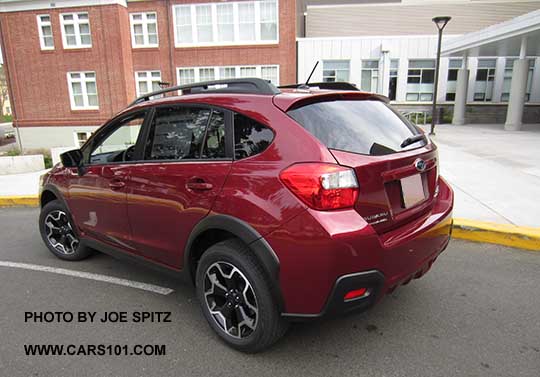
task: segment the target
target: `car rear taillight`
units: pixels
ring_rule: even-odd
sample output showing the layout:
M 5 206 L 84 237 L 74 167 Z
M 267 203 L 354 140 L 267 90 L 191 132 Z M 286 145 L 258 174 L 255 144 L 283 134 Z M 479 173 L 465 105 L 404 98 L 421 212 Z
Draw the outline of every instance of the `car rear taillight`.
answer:
M 353 169 L 334 164 L 322 163 L 301 163 L 290 166 L 281 172 L 280 177 L 286 186 L 300 199 L 311 208 L 319 210 L 329 210 L 353 207 L 358 197 L 358 183 Z

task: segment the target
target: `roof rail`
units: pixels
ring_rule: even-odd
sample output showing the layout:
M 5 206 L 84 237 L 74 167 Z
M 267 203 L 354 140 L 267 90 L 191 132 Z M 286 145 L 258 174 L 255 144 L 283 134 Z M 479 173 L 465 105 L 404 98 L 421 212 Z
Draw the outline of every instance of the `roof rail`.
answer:
M 335 90 L 339 90 L 356 91 L 360 90 L 354 84 L 346 82 L 319 82 L 317 83 L 312 83 L 306 84 L 302 83 L 290 85 L 280 86 L 278 88 L 302 89 L 307 89 L 315 87 L 322 89 Z
M 240 78 L 238 79 L 229 79 L 201 82 L 197 83 L 174 86 L 148 93 L 137 98 L 130 106 L 147 101 L 152 97 L 172 92 L 181 90 L 183 95 L 187 94 L 210 93 L 235 93 L 250 94 L 273 95 L 281 93 L 270 81 L 258 78 Z

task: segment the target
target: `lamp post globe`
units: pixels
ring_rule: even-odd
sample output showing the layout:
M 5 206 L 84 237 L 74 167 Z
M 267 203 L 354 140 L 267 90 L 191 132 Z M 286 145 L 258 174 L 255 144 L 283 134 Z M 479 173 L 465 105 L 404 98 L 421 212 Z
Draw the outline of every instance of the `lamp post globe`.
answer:
M 434 17 L 432 20 L 436 25 L 439 30 L 442 30 L 451 19 L 451 17 L 449 16 L 437 16 L 439 17 Z

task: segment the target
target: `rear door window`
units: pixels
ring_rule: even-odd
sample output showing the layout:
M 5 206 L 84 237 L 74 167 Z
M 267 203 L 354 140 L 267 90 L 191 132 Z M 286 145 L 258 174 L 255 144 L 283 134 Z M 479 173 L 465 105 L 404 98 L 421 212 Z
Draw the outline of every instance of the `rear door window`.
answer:
M 202 157 L 204 159 L 213 159 L 226 158 L 225 118 L 225 112 L 218 110 L 213 110 L 209 121 L 205 139 Z
M 235 155 L 235 159 L 237 160 L 249 157 L 263 152 L 270 144 L 273 141 L 274 135 L 273 131 L 269 128 L 241 114 L 235 113 L 234 116 L 234 133 Z
M 426 138 L 402 148 L 401 145 L 405 139 L 420 135 L 420 131 L 384 103 L 376 100 L 336 100 L 309 104 L 289 111 L 288 115 L 316 137 L 330 149 L 333 149 L 368 155 L 380 155 L 389 154 L 420 147 L 426 144 Z
M 169 107 L 157 107 L 147 141 L 145 151 L 145 160 L 174 160 L 199 159 L 206 128 L 212 111 L 208 108 L 175 106 Z

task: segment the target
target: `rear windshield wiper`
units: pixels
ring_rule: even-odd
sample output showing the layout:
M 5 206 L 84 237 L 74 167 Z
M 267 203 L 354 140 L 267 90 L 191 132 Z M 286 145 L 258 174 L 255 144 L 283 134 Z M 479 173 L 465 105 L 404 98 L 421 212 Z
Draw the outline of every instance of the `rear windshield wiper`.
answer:
M 425 135 L 423 134 L 419 134 L 414 136 L 406 138 L 401 144 L 401 148 L 405 148 L 407 146 L 415 143 L 422 140 L 425 140 Z

